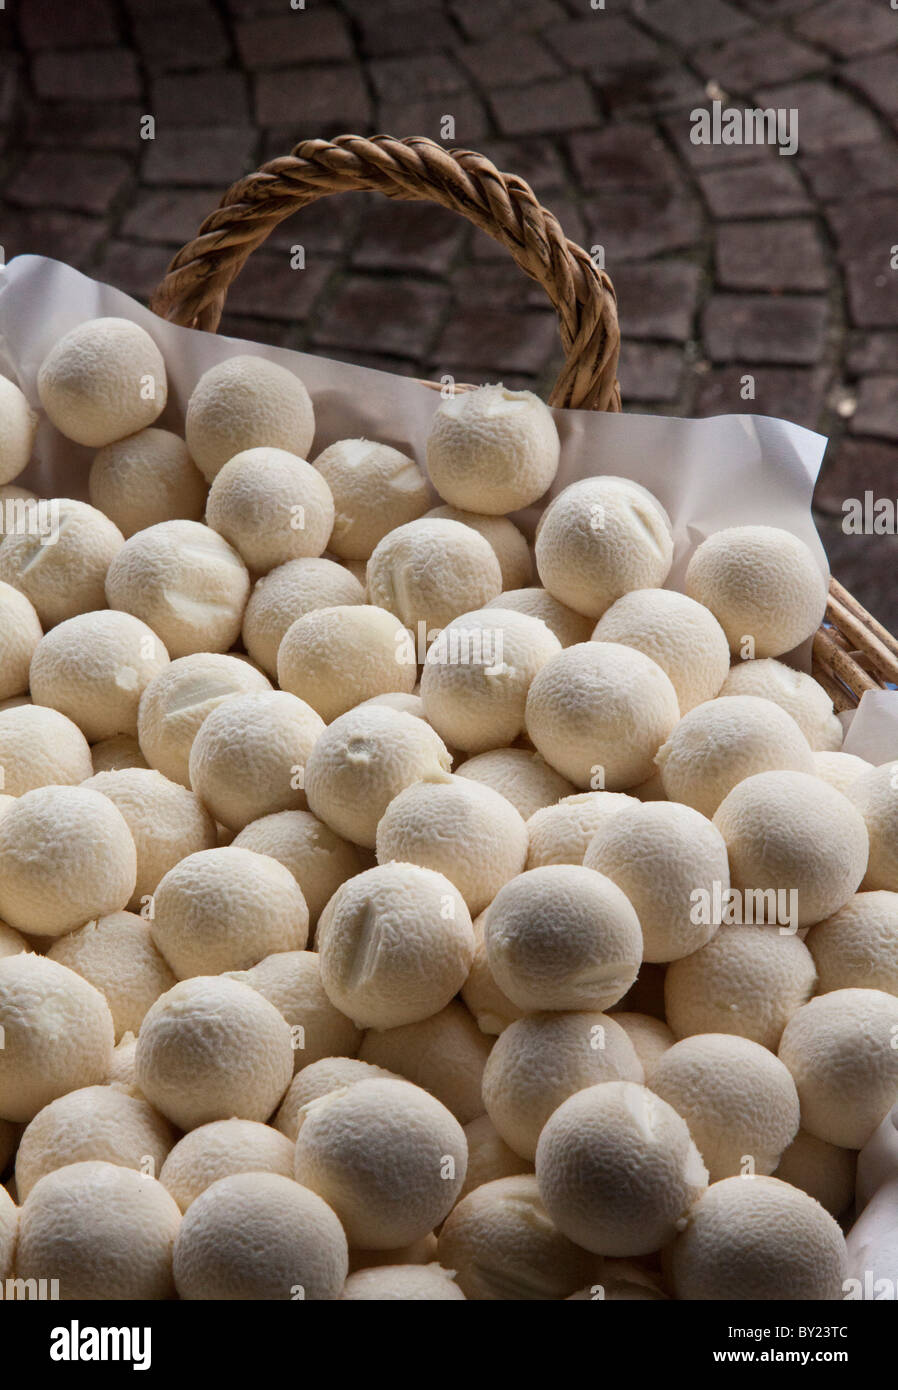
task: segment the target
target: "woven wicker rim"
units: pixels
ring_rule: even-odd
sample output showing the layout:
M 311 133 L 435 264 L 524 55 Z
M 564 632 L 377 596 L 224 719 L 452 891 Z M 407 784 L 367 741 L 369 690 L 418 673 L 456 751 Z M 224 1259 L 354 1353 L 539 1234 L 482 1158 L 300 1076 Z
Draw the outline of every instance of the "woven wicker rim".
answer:
M 424 137 L 348 136 L 299 142 L 290 155 L 275 159 L 233 184 L 190 242 L 176 254 L 149 305 L 159 316 L 183 326 L 216 332 L 228 289 L 250 255 L 282 220 L 319 198 L 340 192 L 375 191 L 395 200 L 431 201 L 458 213 L 506 247 L 523 272 L 542 286 L 557 314 L 566 361 L 549 397 L 549 405 L 571 408 L 620 411 L 621 402 L 617 371 L 620 343 L 615 291 L 608 275 L 596 267 L 585 249 L 566 238 L 555 216 L 542 205 L 524 179 L 502 172 L 484 155 L 465 149 L 449 149 Z M 814 638 L 814 675 L 840 710 L 854 706 L 865 691 L 898 683 L 898 642 L 833 578 L 825 620 Z

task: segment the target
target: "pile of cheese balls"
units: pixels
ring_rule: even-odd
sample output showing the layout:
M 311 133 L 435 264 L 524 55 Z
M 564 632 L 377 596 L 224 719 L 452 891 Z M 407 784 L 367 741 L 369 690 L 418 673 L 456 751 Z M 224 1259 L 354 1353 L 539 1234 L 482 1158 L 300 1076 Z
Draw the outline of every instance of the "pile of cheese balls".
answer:
M 613 474 L 573 482 L 544 507 L 533 545 L 509 516 L 544 499 L 559 469 L 560 441 L 551 411 L 534 395 L 493 385 L 435 400 L 425 466 L 383 442 L 341 439 L 312 459 L 314 404 L 296 374 L 256 355 L 231 356 L 204 373 L 189 399 L 183 438 L 156 426 L 167 399 L 166 366 L 152 336 L 130 320 L 86 321 L 55 343 L 38 373 L 39 402 L 52 427 L 93 452 L 88 502 L 50 498 L 54 536 L 31 524 L 40 505 L 13 481 L 29 462 L 38 415 L 11 381 L 0 383 L 0 981 L 0 1278 L 57 1280 L 62 1299 L 840 1299 L 847 1267 L 842 1219 L 854 1201 L 856 1156 L 898 1098 L 898 777 L 841 751 L 842 726 L 821 686 L 779 660 L 815 631 L 825 610 L 826 582 L 807 547 L 778 528 L 742 525 L 710 535 L 692 553 L 683 593 L 664 588 L 674 553 L 670 518 L 647 489 Z

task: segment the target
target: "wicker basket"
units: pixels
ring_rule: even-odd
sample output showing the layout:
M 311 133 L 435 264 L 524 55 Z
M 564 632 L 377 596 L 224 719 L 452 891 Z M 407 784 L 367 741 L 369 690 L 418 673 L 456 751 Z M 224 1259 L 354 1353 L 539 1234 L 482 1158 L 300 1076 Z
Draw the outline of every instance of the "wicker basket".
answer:
M 614 290 L 608 275 L 596 268 L 586 251 L 566 238 L 553 214 L 541 206 L 529 185 L 517 176 L 502 173 L 483 155 L 467 150 L 450 150 L 426 138 L 361 137 L 347 134 L 330 141 L 312 140 L 299 143 L 291 155 L 273 160 L 231 186 L 194 238 L 174 258 L 150 305 L 158 315 L 179 324 L 215 333 L 228 289 L 251 253 L 283 218 L 323 196 L 346 191 L 376 191 L 397 200 L 432 201 L 461 214 L 504 246 L 526 274 L 541 284 L 557 313 L 566 360 L 549 398 L 550 405 L 578 409 L 621 410 L 620 391 L 616 376 L 620 339 Z M 855 706 L 864 692 L 898 683 L 898 642 L 833 578 L 825 618 L 813 641 L 814 675 L 840 710 Z

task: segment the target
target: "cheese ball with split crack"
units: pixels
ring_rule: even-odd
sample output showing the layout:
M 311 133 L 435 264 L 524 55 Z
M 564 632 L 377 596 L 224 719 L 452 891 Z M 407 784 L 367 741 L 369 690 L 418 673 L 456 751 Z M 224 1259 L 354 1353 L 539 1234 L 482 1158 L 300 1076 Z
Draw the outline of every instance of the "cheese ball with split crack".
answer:
M 112 562 L 124 547 L 125 538 L 114 523 L 93 507 L 83 502 L 66 498 L 55 498 L 40 504 L 35 514 L 35 524 L 5 536 L 0 544 L 0 579 L 23 593 L 31 601 L 45 631 L 66 619 L 106 607 L 105 581 Z
M 305 1109 L 297 1138 L 294 1173 L 297 1182 L 319 1194 L 338 1215 L 350 1244 L 368 1249 L 392 1249 L 409 1243 L 433 1230 L 451 1211 L 465 1178 L 468 1151 L 463 1128 L 446 1107 L 422 1089 L 402 1080 L 374 1079 L 326 1095 Z
M 655 755 L 680 719 L 675 689 L 661 667 L 640 652 L 616 643 L 585 642 L 565 649 L 545 665 L 533 679 L 527 698 L 525 721 L 527 733 L 544 759 L 582 790 L 626 790 L 642 783 L 653 773 Z
M 429 477 L 443 500 L 455 507 L 491 515 L 500 515 L 529 506 L 543 495 L 556 477 L 560 456 L 560 441 L 552 413 L 539 397 L 528 391 L 513 391 L 499 384 L 453 394 L 442 401 L 434 415 L 427 441 L 426 460 Z
M 367 564 L 367 592 L 369 602 L 392 612 L 416 635 L 428 640 L 460 614 L 473 612 L 497 596 L 502 588 L 501 568 L 490 543 L 471 528 L 453 520 L 422 519 L 394 528 L 378 543 Z
M 333 554 L 347 560 L 367 560 L 376 546 L 391 529 L 421 518 L 427 511 L 431 497 L 425 477 L 413 458 L 388 445 L 365 439 L 345 439 L 333 443 L 314 459 L 314 466 L 328 486 L 333 497 L 335 518 L 328 547 Z
M 427 511 L 426 516 L 456 521 L 469 526 L 483 536 L 492 546 L 501 567 L 503 588 L 512 592 L 530 584 L 533 571 L 533 562 L 526 536 L 508 517 L 487 515 L 449 506 L 441 506 Z
M 536 565 L 542 584 L 556 599 L 583 615 L 597 619 L 619 598 L 632 590 L 662 586 L 670 570 L 673 556 L 672 526 L 665 509 L 647 489 L 622 477 L 589 477 L 569 485 L 550 504 L 541 518 L 535 544 Z

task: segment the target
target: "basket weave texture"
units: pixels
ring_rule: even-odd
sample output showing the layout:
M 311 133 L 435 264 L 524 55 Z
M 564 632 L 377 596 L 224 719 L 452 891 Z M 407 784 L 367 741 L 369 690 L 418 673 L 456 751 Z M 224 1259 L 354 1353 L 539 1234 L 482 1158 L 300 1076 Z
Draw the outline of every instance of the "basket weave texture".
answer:
M 620 340 L 615 292 L 608 274 L 596 267 L 585 249 L 566 238 L 555 216 L 542 206 L 525 180 L 499 171 L 489 159 L 475 151 L 447 148 L 423 137 L 396 138 L 344 135 L 331 140 L 309 140 L 233 184 L 190 242 L 177 253 L 149 305 L 158 315 L 181 325 L 216 332 L 228 289 L 249 256 L 282 220 L 322 197 L 341 192 L 374 191 L 396 200 L 432 201 L 463 216 L 503 245 L 526 275 L 541 284 L 557 314 L 565 361 L 549 398 L 549 405 L 569 408 L 620 411 L 621 401 L 617 372 Z M 826 616 L 814 639 L 813 672 L 840 710 L 855 706 L 864 692 L 898 684 L 898 642 L 833 578 Z

